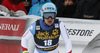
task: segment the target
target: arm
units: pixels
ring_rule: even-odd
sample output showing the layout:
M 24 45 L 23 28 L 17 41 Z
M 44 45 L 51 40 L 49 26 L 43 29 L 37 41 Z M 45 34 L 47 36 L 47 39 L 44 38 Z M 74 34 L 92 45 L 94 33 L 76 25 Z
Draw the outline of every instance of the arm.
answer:
M 71 41 L 69 37 L 68 33 L 63 22 L 62 23 L 61 21 L 60 26 L 61 35 L 64 41 L 66 50 L 66 53 L 72 53 L 72 46 Z
M 23 35 L 21 40 L 21 44 L 23 51 L 28 51 L 28 41 L 32 36 L 33 38 L 33 36 L 35 33 L 35 27 L 36 23 L 33 23 L 27 30 Z
M 37 7 L 40 5 L 37 5 L 37 3 L 33 5 L 30 9 L 28 15 L 34 15 L 36 13 Z
M 29 29 L 24 33 L 23 37 L 22 35 L 21 44 L 23 51 L 27 51 L 28 49 L 28 40 L 33 36 Z

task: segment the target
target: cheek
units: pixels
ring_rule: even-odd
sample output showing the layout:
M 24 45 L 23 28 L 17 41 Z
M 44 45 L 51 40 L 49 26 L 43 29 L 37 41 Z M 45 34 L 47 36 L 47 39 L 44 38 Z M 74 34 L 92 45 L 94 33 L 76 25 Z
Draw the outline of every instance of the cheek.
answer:
M 54 22 L 54 19 L 51 21 Z
M 47 21 L 45 18 L 44 20 L 45 24 Z

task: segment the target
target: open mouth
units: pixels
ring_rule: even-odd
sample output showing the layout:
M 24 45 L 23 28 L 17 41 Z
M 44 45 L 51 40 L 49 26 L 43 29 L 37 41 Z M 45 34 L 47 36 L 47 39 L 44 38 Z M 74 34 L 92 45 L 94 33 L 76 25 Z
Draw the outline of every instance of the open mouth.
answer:
M 48 21 L 48 23 L 52 23 L 52 21 Z

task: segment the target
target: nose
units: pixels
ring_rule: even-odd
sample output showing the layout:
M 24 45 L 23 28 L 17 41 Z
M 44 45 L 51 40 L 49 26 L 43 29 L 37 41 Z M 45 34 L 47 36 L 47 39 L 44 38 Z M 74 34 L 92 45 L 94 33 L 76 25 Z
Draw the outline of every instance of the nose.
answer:
M 49 17 L 49 19 L 52 19 L 52 17 Z

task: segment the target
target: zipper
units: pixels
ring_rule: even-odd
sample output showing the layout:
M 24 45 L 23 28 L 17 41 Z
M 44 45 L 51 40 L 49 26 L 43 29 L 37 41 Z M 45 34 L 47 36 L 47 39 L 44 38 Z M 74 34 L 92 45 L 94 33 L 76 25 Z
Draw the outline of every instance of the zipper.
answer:
M 40 2 L 39 5 L 35 15 L 37 14 L 40 7 Z
M 13 7 L 15 10 L 16 12 L 16 9 L 14 5 L 13 6 Z

